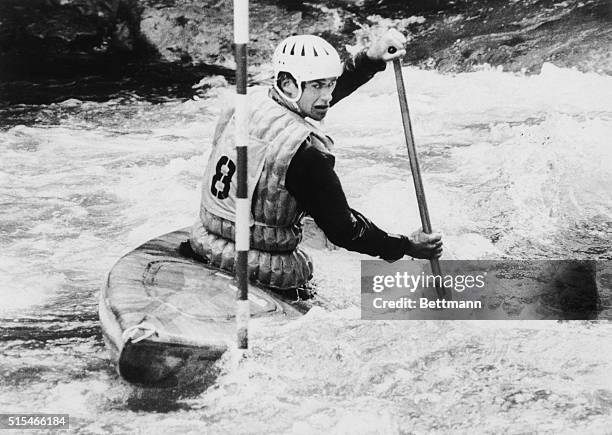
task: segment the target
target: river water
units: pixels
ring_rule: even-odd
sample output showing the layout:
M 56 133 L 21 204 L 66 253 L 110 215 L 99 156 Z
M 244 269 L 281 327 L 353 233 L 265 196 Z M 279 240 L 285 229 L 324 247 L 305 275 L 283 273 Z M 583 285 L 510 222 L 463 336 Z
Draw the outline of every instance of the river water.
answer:
M 4 107 L 0 141 L 0 409 L 4 412 L 53 412 L 70 414 L 73 433 L 413 433 L 478 432 L 609 433 L 612 414 L 612 325 L 602 322 L 444 322 L 360 321 L 359 260 L 367 257 L 343 251 L 313 250 L 317 286 L 331 303 L 293 321 L 254 320 L 251 324 L 251 351 L 239 364 L 229 352 L 218 381 L 205 393 L 143 391 L 120 382 L 110 365 L 97 322 L 97 294 L 108 270 L 119 256 L 148 239 L 191 224 L 197 216 L 200 182 L 219 108 L 232 97 L 232 89 L 219 86 L 198 100 L 171 99 L 155 104 L 128 94 L 106 102 L 69 100 L 59 104 Z M 491 69 L 448 76 L 409 68 L 404 70 L 412 116 L 433 226 L 445 234 L 445 258 L 547 258 L 612 259 L 612 147 L 612 77 L 557 68 L 546 63 L 540 75 L 527 76 Z M 351 205 L 389 231 L 408 233 L 418 227 L 419 219 L 406 153 L 391 67 L 331 110 L 325 125 L 336 142 L 337 168 Z

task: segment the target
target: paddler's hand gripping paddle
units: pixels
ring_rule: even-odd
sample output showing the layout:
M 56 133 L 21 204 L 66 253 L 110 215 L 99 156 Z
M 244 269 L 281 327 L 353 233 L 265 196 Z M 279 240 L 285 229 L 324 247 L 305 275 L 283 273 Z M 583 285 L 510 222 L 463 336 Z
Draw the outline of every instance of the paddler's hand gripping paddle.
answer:
M 393 62 L 400 106 L 407 148 L 418 204 L 422 225 L 423 231 L 428 234 L 432 233 L 431 225 L 419 166 L 418 159 L 414 142 L 406 94 L 401 67 L 401 62 L 400 58 L 395 58 Z M 452 296 L 450 290 L 446 288 L 443 286 L 436 286 L 437 295 L 441 299 L 451 300 Z M 433 276 L 442 276 L 439 261 L 431 258 L 430 263 Z M 394 47 L 389 47 L 388 51 L 391 55 L 398 50 Z

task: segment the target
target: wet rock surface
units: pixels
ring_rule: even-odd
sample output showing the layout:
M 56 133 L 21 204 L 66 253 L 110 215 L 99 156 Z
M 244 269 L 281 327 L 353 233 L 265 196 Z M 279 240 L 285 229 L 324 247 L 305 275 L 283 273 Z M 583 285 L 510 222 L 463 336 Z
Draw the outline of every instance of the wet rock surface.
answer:
M 471 71 L 485 64 L 502 67 L 506 70 L 538 73 L 544 62 L 607 74 L 612 73 L 612 59 L 609 48 L 612 44 L 612 7 L 608 0 L 522 0 L 518 1 L 482 0 L 471 1 L 421 0 L 407 3 L 395 0 L 330 0 L 306 3 L 289 0 L 259 0 L 250 2 L 250 29 L 249 62 L 255 72 L 269 73 L 265 66 L 276 44 L 288 35 L 299 33 L 313 33 L 324 37 L 338 47 L 345 57 L 358 50 L 390 25 L 409 35 L 408 52 L 404 63 L 445 72 Z M 46 93 L 50 86 L 63 87 L 67 79 L 99 77 L 126 82 L 135 89 L 149 86 L 155 89 L 168 88 L 170 93 L 176 92 L 172 82 L 194 83 L 212 70 L 230 79 L 235 66 L 232 52 L 233 30 L 232 2 L 213 0 L 6 0 L 0 3 L 0 79 L 6 83 L 0 87 L 4 102 L 24 101 L 12 85 L 7 89 L 6 82 L 35 81 L 44 85 Z M 98 85 L 101 96 L 106 84 Z
M 129 0 L 36 0 L 7 0 L 0 3 L 0 77 L 5 79 L 30 77 L 61 76 L 72 76 L 87 70 L 94 71 L 99 70 L 105 62 L 133 56 L 147 51 L 139 38 L 138 21 L 134 15 L 136 2 Z
M 260 1 L 251 3 L 251 63 L 258 64 L 265 62 L 276 44 L 286 36 L 297 33 L 314 33 L 325 37 L 341 48 L 362 44 L 385 28 L 394 26 L 410 36 L 406 63 L 447 72 L 467 71 L 486 63 L 513 71 L 538 72 L 544 62 L 554 62 L 557 66 L 576 67 L 581 70 L 612 73 L 612 63 L 609 48 L 612 43 L 612 8 L 606 0 L 577 1 L 530 0 L 520 1 L 436 1 L 404 2 L 392 1 L 333 1 L 313 3 Z M 141 24 L 142 34 L 159 52 L 164 60 L 214 63 L 233 67 L 232 45 L 232 19 L 231 2 L 207 1 L 204 6 L 191 0 L 178 0 L 160 9 L 158 2 L 150 2 L 146 5 Z
M 208 1 L 178 0 L 168 2 L 161 8 L 158 1 L 146 3 L 141 22 L 142 35 L 157 49 L 162 59 L 172 62 L 202 62 L 234 67 L 232 48 L 233 38 L 233 17 L 232 2 L 217 1 Z M 277 43 L 288 35 L 299 33 L 312 33 L 319 34 L 340 32 L 343 21 L 337 14 L 326 8 L 319 8 L 312 6 L 302 7 L 298 10 L 271 2 L 260 2 L 250 3 L 250 50 L 251 62 L 255 64 L 265 62 Z
M 443 72 L 454 72 L 469 71 L 485 63 L 495 66 L 502 66 L 505 70 L 538 73 L 544 62 L 551 62 L 560 67 L 575 67 L 582 71 L 589 71 L 612 74 L 612 59 L 609 48 L 612 44 L 612 4 L 607 1 L 528 1 L 510 1 L 468 2 L 463 6 L 458 2 L 457 6 L 442 14 L 438 13 L 414 29 L 414 37 L 409 46 L 409 52 L 406 61 L 424 67 L 435 68 Z

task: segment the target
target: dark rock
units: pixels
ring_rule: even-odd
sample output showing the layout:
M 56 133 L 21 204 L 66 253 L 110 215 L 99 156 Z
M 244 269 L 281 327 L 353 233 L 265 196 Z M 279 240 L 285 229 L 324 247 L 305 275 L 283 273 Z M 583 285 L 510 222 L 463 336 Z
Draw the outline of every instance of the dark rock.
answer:
M 553 62 L 558 66 L 612 74 L 612 59 L 609 48 L 612 44 L 611 8 L 609 0 L 541 0 L 535 1 L 465 0 L 327 0 L 304 3 L 291 0 L 250 0 L 250 27 L 249 62 L 251 66 L 268 63 L 275 45 L 286 36 L 298 33 L 310 33 L 323 36 L 345 53 L 345 46 L 365 42 L 381 29 L 392 24 L 410 36 L 405 63 L 447 72 L 471 71 L 485 62 L 512 71 L 538 72 L 544 62 Z M 232 2 L 220 0 L 1 0 L 0 5 L 0 80 L 32 80 L 93 75 L 116 76 L 139 69 L 133 65 L 141 64 L 152 70 L 195 71 L 209 65 L 234 69 L 232 48 L 233 36 Z
M 608 0 L 568 0 L 564 1 L 544 0 L 533 2 L 524 1 L 506 2 L 492 0 L 488 1 L 456 2 L 455 6 L 441 14 L 425 14 L 426 22 L 419 27 L 412 29 L 413 38 L 408 47 L 407 62 L 428 68 L 432 65 L 444 72 L 470 71 L 479 64 L 488 63 L 494 66 L 502 65 L 505 70 L 514 71 L 539 72 L 544 62 L 554 62 L 557 66 L 578 68 L 583 71 L 593 71 L 612 74 L 612 59 L 609 54 L 612 43 L 612 7 Z
M 136 0 L 3 0 L 0 5 L 0 76 L 3 80 L 55 76 L 59 77 L 85 74 L 97 71 L 109 62 L 109 59 L 119 57 L 128 53 L 130 57 L 145 53 L 155 53 L 154 49 L 147 47 L 140 35 L 139 25 L 140 21 L 139 13 L 140 7 Z
M 15 69 L 14 73 L 25 75 L 33 71 L 56 64 L 56 68 L 69 69 L 75 60 L 103 54 L 107 49 L 112 29 L 109 25 L 116 15 L 118 0 L 100 0 L 96 1 L 76 0 L 55 1 L 33 0 L 6 0 L 0 3 L 0 60 L 3 75 L 9 73 L 8 69 Z

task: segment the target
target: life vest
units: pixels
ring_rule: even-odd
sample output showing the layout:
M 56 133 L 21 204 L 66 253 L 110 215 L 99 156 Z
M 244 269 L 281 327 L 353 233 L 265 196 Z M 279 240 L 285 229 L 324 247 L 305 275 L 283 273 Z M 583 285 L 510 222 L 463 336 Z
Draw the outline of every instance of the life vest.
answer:
M 306 283 L 312 276 L 313 266 L 309 256 L 297 246 L 302 238 L 301 219 L 304 213 L 285 187 L 285 178 L 291 160 L 303 142 L 310 137 L 313 144 L 328 153 L 333 143 L 321 130 L 303 118 L 272 99 L 265 91 L 254 91 L 249 98 L 248 197 L 251 203 L 250 230 L 250 248 L 248 262 L 250 280 L 262 285 L 279 289 L 296 288 Z M 199 218 L 192 229 L 190 242 L 195 252 L 204 257 L 214 266 L 233 273 L 235 261 L 235 210 L 237 186 L 234 113 L 233 108 L 222 113 L 215 132 L 212 149 L 204 174 Z

